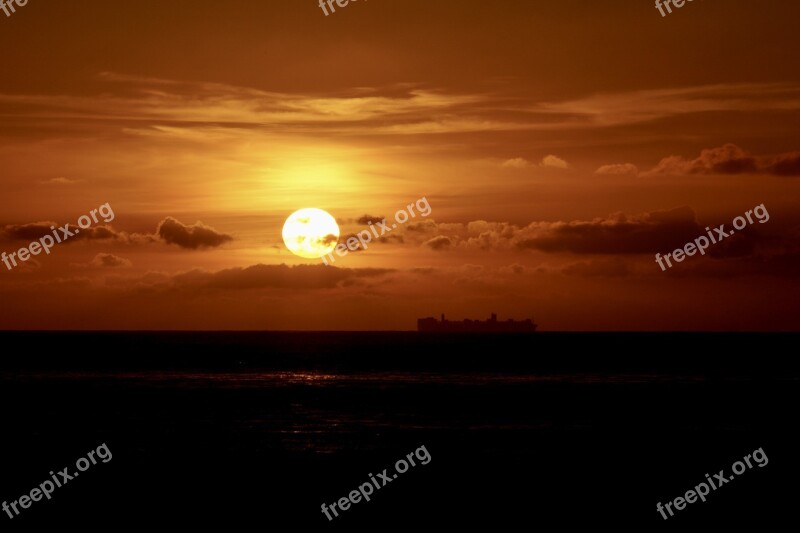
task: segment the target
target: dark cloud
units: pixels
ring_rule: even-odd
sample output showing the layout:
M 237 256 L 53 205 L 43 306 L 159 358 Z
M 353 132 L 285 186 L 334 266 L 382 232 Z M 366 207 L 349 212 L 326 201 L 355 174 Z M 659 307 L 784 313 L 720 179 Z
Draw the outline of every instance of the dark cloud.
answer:
M 321 243 L 325 245 L 333 244 L 337 243 L 339 239 L 336 235 L 332 234 L 327 234 L 321 239 Z
M 20 240 L 31 241 L 38 240 L 45 235 L 52 234 L 51 226 L 56 226 L 56 222 L 45 222 L 47 221 L 16 225 L 7 225 L 3 228 L 2 233 L 4 240 Z
M 338 239 L 338 242 L 345 245 L 350 252 L 360 252 L 365 250 L 358 238 L 358 234 L 354 233 L 350 233 L 342 236 Z M 399 234 L 389 234 L 378 237 L 376 240 L 372 234 L 373 240 L 367 243 L 367 249 L 372 246 L 378 243 L 385 244 L 403 244 L 404 240 L 403 236 Z M 357 243 L 348 245 L 347 241 L 352 238 L 356 238 Z M 337 242 L 335 238 L 333 242 Z
M 109 253 L 98 253 L 90 263 L 94 267 L 106 268 L 127 267 L 131 266 L 131 261 Z
M 171 217 L 166 217 L 158 226 L 156 233 L 164 242 L 188 249 L 195 249 L 207 247 L 217 247 L 233 239 L 231 236 L 218 232 L 212 228 L 204 225 L 199 221 L 193 225 L 186 225 Z
M 343 236 L 338 240 L 345 245 L 349 251 L 353 253 L 363 251 L 365 250 L 362 246 L 361 241 L 359 241 L 357 234 L 348 234 Z M 370 243 L 367 243 L 367 247 L 369 247 Z M 348 240 L 352 241 L 348 244 Z
M 775 157 L 769 164 L 770 173 L 780 176 L 800 176 L 800 152 L 792 152 Z
M 628 216 L 621 213 L 605 218 L 600 218 L 589 221 L 581 221 L 549 223 L 539 223 L 526 228 L 535 234 L 531 237 L 523 237 L 517 241 L 517 247 L 524 249 L 533 249 L 548 252 L 562 252 L 606 254 L 618 254 L 653 253 L 674 248 L 704 233 L 703 228 L 697 223 L 694 211 L 689 206 L 675 209 L 648 213 L 636 216 Z
M 80 229 L 80 233 L 75 235 L 75 238 L 94 240 L 112 239 L 127 238 L 116 232 L 111 228 L 107 226 L 93 226 L 85 229 Z M 79 228 L 72 227 L 70 228 L 74 231 Z
M 718 259 L 738 257 L 745 257 L 753 255 L 755 252 L 760 240 L 759 236 L 752 232 L 740 232 L 730 236 L 718 242 L 708 249 L 707 253 L 712 258 Z
M 107 225 L 94 225 L 87 228 L 81 228 L 71 224 L 66 227 L 73 235 L 61 242 L 67 243 L 79 240 L 112 240 L 128 244 L 144 244 L 156 242 L 164 242 L 168 244 L 175 244 L 183 248 L 192 249 L 207 247 L 215 247 L 232 240 L 231 236 L 219 232 L 199 222 L 193 225 L 186 225 L 171 217 L 167 217 L 159 223 L 155 234 L 144 234 L 119 232 Z M 7 241 L 25 241 L 30 242 L 38 240 L 47 235 L 52 236 L 54 231 L 59 238 L 63 238 L 62 225 L 49 221 L 41 221 L 27 224 L 12 224 L 0 227 L 0 240 Z M 337 237 L 330 235 L 328 239 L 335 243 Z
M 0 230 L 3 240 L 14 241 L 33 241 L 38 240 L 46 235 L 53 236 L 53 232 L 56 231 L 59 238 L 63 238 L 63 232 L 59 229 L 64 226 L 54 222 L 45 221 L 18 225 L 7 225 Z M 81 239 L 88 240 L 127 239 L 126 235 L 115 232 L 110 226 L 92 226 L 88 228 L 80 228 L 74 225 L 68 225 L 68 231 L 74 234 L 62 242 L 68 242 Z M 51 229 L 52 226 L 55 230 Z
M 800 226 L 781 230 L 771 235 L 756 227 L 749 227 L 744 231 L 728 237 L 710 246 L 704 258 L 694 256 L 692 261 L 684 261 L 677 267 L 668 269 L 665 274 L 678 277 L 704 277 L 727 278 L 748 276 L 785 277 L 796 278 L 800 267 Z
M 692 160 L 688 160 L 680 156 L 672 156 L 662 159 L 657 166 L 647 173 L 658 174 L 739 174 L 757 171 L 757 162 L 755 157 L 751 156 L 741 148 L 733 144 L 727 144 L 719 147 L 702 150 L 700 156 Z
M 703 149 L 699 157 L 692 160 L 688 160 L 680 156 L 672 156 L 662 159 L 656 167 L 645 174 L 717 174 L 730 175 L 754 173 L 763 173 L 780 176 L 800 176 L 800 152 L 790 152 L 773 157 L 765 156 L 754 156 L 738 146 L 730 143 L 719 147 Z
M 378 242 L 390 244 L 392 243 L 403 244 L 406 242 L 403 236 L 399 234 L 391 234 L 389 235 L 381 236 L 378 240 Z
M 356 220 L 357 224 L 366 225 L 370 223 L 374 224 L 379 222 L 383 222 L 385 219 L 385 217 L 379 217 L 368 215 L 364 215 L 357 219 Z
M 429 247 L 434 250 L 439 251 L 444 250 L 448 248 L 452 245 L 452 241 L 449 237 L 440 235 L 433 238 L 425 242 L 424 245 Z

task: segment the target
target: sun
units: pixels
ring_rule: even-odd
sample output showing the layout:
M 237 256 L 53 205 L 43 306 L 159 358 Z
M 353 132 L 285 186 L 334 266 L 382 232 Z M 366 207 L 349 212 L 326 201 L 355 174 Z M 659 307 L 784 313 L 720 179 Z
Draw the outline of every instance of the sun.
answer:
M 305 208 L 292 213 L 287 219 L 283 226 L 282 235 L 286 246 L 292 253 L 305 258 L 319 258 L 332 252 L 337 245 L 340 233 L 338 225 L 333 216 L 323 210 L 315 208 Z

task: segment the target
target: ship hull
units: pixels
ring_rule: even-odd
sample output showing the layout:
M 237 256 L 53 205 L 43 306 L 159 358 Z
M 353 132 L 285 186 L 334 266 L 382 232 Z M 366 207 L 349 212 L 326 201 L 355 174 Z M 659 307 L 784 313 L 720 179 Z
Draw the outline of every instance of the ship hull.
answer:
M 536 331 L 537 325 L 531 319 L 519 321 L 510 320 L 506 321 L 498 321 L 494 320 L 482 321 L 465 320 L 460 322 L 445 320 L 440 321 L 433 318 L 426 318 L 422 319 L 418 319 L 417 328 L 420 332 L 470 333 L 531 333 Z

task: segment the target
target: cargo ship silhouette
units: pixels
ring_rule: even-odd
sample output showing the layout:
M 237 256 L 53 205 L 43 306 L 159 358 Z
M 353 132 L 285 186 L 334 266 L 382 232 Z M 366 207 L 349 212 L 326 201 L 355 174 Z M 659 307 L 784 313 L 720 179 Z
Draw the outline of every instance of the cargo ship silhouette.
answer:
M 532 319 L 499 321 L 498 322 L 496 313 L 492 313 L 490 319 L 483 321 L 466 319 L 460 322 L 447 320 L 444 314 L 441 315 L 441 320 L 431 317 L 425 318 L 419 318 L 417 322 L 417 329 L 421 332 L 533 332 L 537 329 L 538 325 L 534 323 Z

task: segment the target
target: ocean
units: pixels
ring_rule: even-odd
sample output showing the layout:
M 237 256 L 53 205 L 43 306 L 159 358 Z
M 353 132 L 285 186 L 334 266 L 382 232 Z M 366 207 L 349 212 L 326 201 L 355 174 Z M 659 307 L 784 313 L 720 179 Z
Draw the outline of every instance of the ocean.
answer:
M 76 460 L 105 443 L 114 458 L 97 464 L 12 518 L 0 513 L 6 527 L 38 530 L 45 525 L 69 522 L 91 530 L 119 525 L 218 525 L 229 530 L 297 526 L 345 528 L 360 531 L 423 525 L 491 527 L 497 529 L 606 525 L 636 528 L 693 527 L 703 524 L 773 524 L 792 516 L 796 495 L 800 367 L 790 348 L 798 338 L 796 334 L 556 333 L 477 335 L 400 332 L 3 332 L 0 362 L 0 397 L 2 401 L 2 501 L 16 501 L 66 466 L 75 471 Z M 665 520 L 655 507 L 679 496 L 759 448 L 770 459 L 766 465 L 754 467 Z M 388 473 L 422 446 L 431 459 L 417 464 L 330 520 L 320 507 L 339 501 L 386 469 Z

